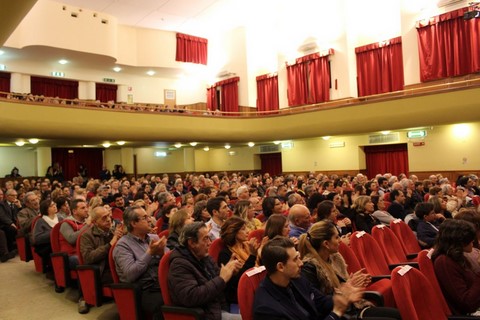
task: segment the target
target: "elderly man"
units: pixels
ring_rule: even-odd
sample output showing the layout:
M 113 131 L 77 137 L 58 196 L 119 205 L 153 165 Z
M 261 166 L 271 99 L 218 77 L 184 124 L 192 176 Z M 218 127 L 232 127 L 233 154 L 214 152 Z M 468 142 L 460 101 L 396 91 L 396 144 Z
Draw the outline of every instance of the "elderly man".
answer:
M 240 186 L 236 191 L 238 201 L 239 200 L 248 200 L 250 197 L 249 190 L 247 186 L 246 185 L 242 185 L 244 186 Z
M 118 240 L 123 236 L 123 225 L 119 223 L 116 226 L 114 230 L 112 230 L 112 225 L 111 212 L 104 207 L 100 206 L 93 209 L 91 213 L 91 221 L 93 226 L 83 233 L 80 238 L 80 250 L 85 264 L 92 265 L 98 265 L 100 270 L 100 275 L 102 283 L 105 284 L 112 283 L 113 281 L 108 262 L 108 256 L 110 248 L 115 245 Z
M 184 227 L 179 239 L 180 246 L 173 251 L 170 257 L 170 271 L 168 277 L 168 284 L 173 303 L 178 306 L 202 308 L 205 312 L 205 319 L 209 320 L 232 319 L 241 319 L 240 315 L 234 315 L 224 311 L 226 307 L 224 291 L 227 283 L 238 270 L 242 267 L 242 263 L 233 258 L 219 269 L 212 259 L 208 254 L 211 240 L 208 234 L 208 227 L 202 222 L 195 222 Z
M 30 233 L 31 226 L 33 219 L 39 215 L 39 210 L 40 202 L 38 196 L 33 192 L 27 192 L 24 199 L 24 207 L 18 212 L 17 216 L 19 227 L 19 233 L 20 233 L 26 236 Z
M 4 231 L 7 241 L 8 252 L 15 252 L 16 244 L 16 240 L 17 228 L 16 224 L 17 218 L 17 213 L 21 207 L 21 203 L 17 198 L 17 191 L 14 189 L 8 189 L 5 193 L 5 200 L 0 201 L 0 229 Z
M 296 204 L 290 208 L 288 217 L 290 226 L 289 236 L 297 238 L 302 234 L 308 232 L 311 225 L 311 217 L 309 209 L 304 205 Z
M 156 234 L 151 234 L 150 217 L 142 207 L 138 206 L 131 206 L 124 211 L 123 222 L 127 230 L 127 234 L 120 239 L 114 249 L 113 256 L 117 273 L 121 282 L 132 283 L 138 283 L 142 290 L 142 295 L 141 299 L 144 312 L 150 315 L 155 319 L 163 319 L 161 309 L 163 301 L 158 280 L 158 268 L 160 260 L 166 249 L 166 237 L 159 239 Z

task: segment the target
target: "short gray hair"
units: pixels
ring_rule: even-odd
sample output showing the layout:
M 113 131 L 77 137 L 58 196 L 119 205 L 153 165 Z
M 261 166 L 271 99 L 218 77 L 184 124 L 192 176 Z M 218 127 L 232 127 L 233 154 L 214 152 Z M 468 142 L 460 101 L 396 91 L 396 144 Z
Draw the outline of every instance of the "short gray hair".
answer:
M 188 240 L 191 239 L 195 242 L 198 242 L 198 233 L 201 228 L 206 228 L 206 224 L 203 222 L 198 221 L 191 224 L 185 225 L 183 228 L 181 233 L 179 237 L 179 241 L 180 245 L 186 248 L 188 248 Z
M 132 227 L 131 223 L 134 222 L 138 221 L 138 219 L 136 211 L 138 209 L 143 209 L 139 206 L 134 205 L 126 208 L 123 214 L 123 218 L 124 224 L 127 228 L 127 231 L 130 232 L 133 230 L 133 225 Z

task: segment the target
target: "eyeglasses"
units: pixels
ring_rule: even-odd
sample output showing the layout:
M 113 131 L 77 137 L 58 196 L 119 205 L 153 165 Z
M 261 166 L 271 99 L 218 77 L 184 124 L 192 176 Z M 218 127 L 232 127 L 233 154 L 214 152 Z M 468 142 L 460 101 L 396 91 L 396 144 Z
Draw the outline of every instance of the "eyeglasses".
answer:
M 147 215 L 142 215 L 144 216 L 138 217 L 136 218 L 140 221 L 141 220 L 146 220 L 144 221 L 149 220 L 150 217 Z

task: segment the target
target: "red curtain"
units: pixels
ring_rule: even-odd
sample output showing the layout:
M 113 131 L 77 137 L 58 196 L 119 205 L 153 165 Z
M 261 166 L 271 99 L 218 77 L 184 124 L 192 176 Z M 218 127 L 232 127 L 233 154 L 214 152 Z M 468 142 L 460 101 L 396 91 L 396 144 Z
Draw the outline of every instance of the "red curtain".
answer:
M 329 49 L 325 54 L 314 53 L 297 59 L 295 64 L 291 65 L 287 65 L 287 93 L 289 106 L 298 106 L 308 104 L 319 103 L 324 102 L 329 100 L 330 81 L 330 73 L 328 56 L 334 52 L 333 49 Z
M 237 80 L 226 83 L 222 85 L 221 96 L 222 103 L 222 107 L 221 111 L 233 112 L 225 115 L 236 116 L 235 112 L 239 112 L 238 93 L 238 77 Z
M 78 98 L 78 81 L 65 80 L 53 78 L 47 78 L 31 76 L 31 93 L 35 95 L 43 95 L 47 97 L 57 97 L 65 99 L 73 99 Z
M 480 19 L 476 18 L 464 21 L 463 16 L 470 8 L 463 8 L 430 18 L 428 21 L 421 21 L 417 22 L 417 27 L 420 63 L 420 77 L 422 82 L 432 80 L 480 72 Z
M 103 148 L 52 148 L 52 163 L 59 163 L 63 170 L 64 178 L 70 181 L 73 177 L 78 176 L 78 168 L 82 163 L 87 170 L 89 177 L 98 178 L 103 164 Z M 70 150 L 74 152 L 69 152 Z
M 10 83 L 11 75 L 10 73 L 0 72 L 0 92 L 10 92 Z M 1 96 L 6 98 L 6 94 L 2 94 Z
M 256 77 L 257 85 L 257 110 L 258 112 L 278 110 L 279 108 L 278 80 L 278 74 L 272 75 L 263 75 Z
M 282 172 L 282 160 L 281 153 L 271 153 L 267 154 L 260 154 L 261 164 L 261 170 L 262 174 L 266 173 L 268 172 L 271 176 L 280 175 Z
M 113 101 L 116 102 L 117 98 L 117 85 L 101 83 L 96 83 L 96 100 L 103 102 Z
M 372 179 L 377 174 L 383 174 L 388 172 L 397 175 L 404 173 L 408 175 L 409 168 L 408 165 L 408 148 L 407 144 L 395 144 L 391 145 L 369 146 L 364 147 L 366 158 L 367 176 Z
M 401 37 L 397 37 L 382 43 L 369 44 L 355 49 L 357 66 L 358 92 L 358 96 L 366 96 L 370 95 L 403 90 L 404 86 L 404 80 L 402 50 Z
M 216 92 L 216 88 L 217 87 L 213 86 L 209 88 L 207 88 L 207 109 L 211 111 L 215 111 L 216 110 L 218 105 L 217 100 Z
M 208 41 L 207 39 L 180 33 L 177 33 L 176 38 L 177 38 L 176 51 L 176 61 L 187 62 L 202 64 L 206 65 L 208 56 Z

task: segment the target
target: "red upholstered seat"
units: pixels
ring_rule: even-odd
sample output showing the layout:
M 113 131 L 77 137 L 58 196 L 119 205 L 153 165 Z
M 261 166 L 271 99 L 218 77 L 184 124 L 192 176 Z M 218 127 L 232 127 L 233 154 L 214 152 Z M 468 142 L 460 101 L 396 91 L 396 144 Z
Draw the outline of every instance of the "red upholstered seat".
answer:
M 252 238 L 256 238 L 258 243 L 260 244 L 261 243 L 265 233 L 265 230 L 263 229 L 258 229 L 251 231 L 248 235 L 248 239 L 250 240 Z
M 242 319 L 243 320 L 253 320 L 253 307 L 254 295 L 256 290 L 265 277 L 266 273 L 265 267 L 261 266 L 263 267 L 252 268 L 243 273 L 239 280 L 237 293 L 238 297 L 238 302 Z
M 55 282 L 58 287 L 64 288 L 70 286 L 71 281 L 78 279 L 78 275 L 76 270 L 70 270 L 69 263 L 68 253 L 61 251 L 60 238 L 60 228 L 62 224 L 67 222 L 63 221 L 56 224 L 52 229 L 50 234 L 50 238 L 52 250 L 51 259 L 55 277 Z
M 372 228 L 372 237 L 376 240 L 378 244 L 385 256 L 386 260 L 388 264 L 394 264 L 405 263 L 409 261 L 405 253 L 402 245 L 400 241 L 393 232 L 391 229 L 383 225 L 377 225 Z
M 417 253 L 421 251 L 421 249 L 418 243 L 417 239 L 415 235 L 408 225 L 403 221 L 399 219 L 390 222 L 390 227 L 400 241 L 404 250 L 405 254 Z
M 211 256 L 215 263 L 218 263 L 218 258 L 220 253 L 223 249 L 225 246 L 223 240 L 220 238 L 216 239 L 211 243 L 211 244 L 209 248 L 209 255 Z
M 160 231 L 157 230 L 157 233 L 160 239 L 161 238 L 164 236 L 167 238 L 169 234 L 169 230 L 167 228 L 166 230 Z
M 36 253 L 34 249 L 33 244 L 31 244 L 31 248 L 32 256 L 34 261 L 35 271 L 38 272 L 42 273 L 43 271 L 43 265 L 42 258 Z M 36 222 L 42 217 L 38 216 L 34 218 L 31 225 L 31 233 L 33 233 L 34 227 L 36 223 Z

